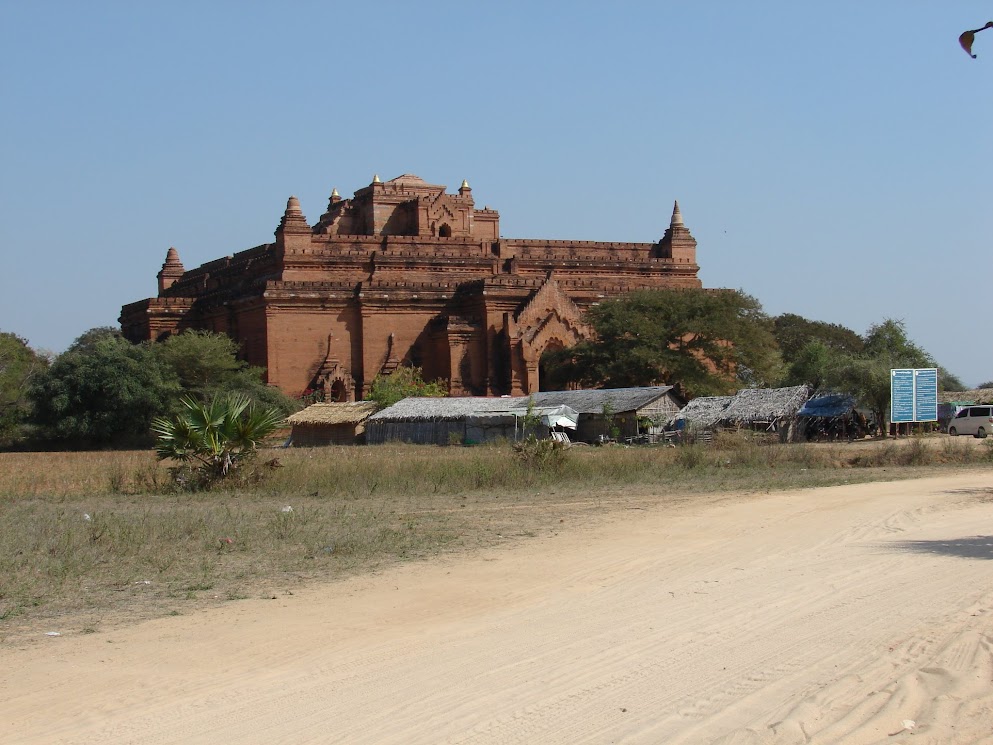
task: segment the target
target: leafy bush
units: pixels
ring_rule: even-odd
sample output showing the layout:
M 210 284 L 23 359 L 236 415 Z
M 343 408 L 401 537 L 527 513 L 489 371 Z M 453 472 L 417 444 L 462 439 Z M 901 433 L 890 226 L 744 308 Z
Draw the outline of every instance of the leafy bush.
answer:
M 526 468 L 539 471 L 558 470 L 564 465 L 567 459 L 566 445 L 560 441 L 549 439 L 538 439 L 535 435 L 531 434 L 521 441 L 514 444 L 513 449 L 517 455 L 519 460 Z
M 407 397 L 447 397 L 447 387 L 444 381 L 440 380 L 429 382 L 423 380 L 421 368 L 401 366 L 388 375 L 379 374 L 375 377 L 365 398 L 376 403 L 379 409 L 384 409 Z

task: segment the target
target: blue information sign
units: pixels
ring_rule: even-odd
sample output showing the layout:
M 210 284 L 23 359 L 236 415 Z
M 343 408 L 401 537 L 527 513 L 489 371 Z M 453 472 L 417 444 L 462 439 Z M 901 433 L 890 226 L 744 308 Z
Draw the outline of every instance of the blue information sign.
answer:
M 920 422 L 937 421 L 937 368 L 933 369 L 915 369 L 915 421 Z
M 891 423 L 915 422 L 914 415 L 914 369 L 891 369 Z
M 896 423 L 937 421 L 937 368 L 928 369 L 891 369 L 891 422 Z

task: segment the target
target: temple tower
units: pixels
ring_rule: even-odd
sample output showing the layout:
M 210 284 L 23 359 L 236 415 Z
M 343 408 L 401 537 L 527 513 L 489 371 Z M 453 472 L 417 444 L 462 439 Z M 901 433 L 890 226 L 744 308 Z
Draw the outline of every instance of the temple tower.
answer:
M 691 234 L 684 224 L 678 201 L 675 201 L 669 228 L 665 232 L 658 245 L 658 257 L 672 259 L 675 264 L 696 265 L 696 253 L 697 241 Z

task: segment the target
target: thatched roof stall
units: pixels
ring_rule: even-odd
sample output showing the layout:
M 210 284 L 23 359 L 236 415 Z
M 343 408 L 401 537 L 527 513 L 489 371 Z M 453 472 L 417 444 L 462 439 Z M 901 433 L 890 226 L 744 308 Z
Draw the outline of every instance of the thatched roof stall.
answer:
M 694 398 L 690 401 L 671 419 L 671 424 L 676 425 L 682 420 L 686 429 L 704 429 L 712 427 L 719 421 L 732 400 L 733 396 L 710 396 Z
M 684 402 L 669 385 L 656 387 L 542 392 L 526 397 L 507 397 L 407 398 L 369 418 L 366 427 L 367 442 L 372 443 L 391 441 L 443 444 L 458 442 L 482 442 L 500 438 L 513 439 L 520 434 L 522 418 L 530 404 L 533 414 L 540 417 L 544 428 L 538 436 L 545 436 L 552 427 L 576 428 L 576 439 L 593 443 L 599 434 L 609 434 L 612 427 L 620 428 L 623 438 L 638 435 L 638 418 L 651 419 L 662 425 Z
M 955 404 L 959 406 L 993 404 L 993 389 L 989 388 L 954 392 L 948 391 L 938 391 L 938 402 L 942 403 Z
M 608 389 L 590 389 L 566 391 L 546 391 L 533 394 L 535 406 L 565 405 L 579 413 L 577 436 L 580 441 L 595 442 L 601 435 L 609 436 L 612 429 L 618 429 L 621 438 L 630 438 L 639 435 L 639 423 L 651 422 L 649 426 L 661 430 L 665 423 L 680 410 L 686 401 L 670 386 L 652 386 Z
M 805 385 L 771 389 L 740 389 L 720 417 L 719 425 L 780 432 L 782 439 L 793 439 L 793 427 L 798 413 L 810 396 L 810 389 Z
M 374 402 L 339 402 L 337 403 L 316 403 L 290 416 L 287 420 L 291 427 L 291 442 L 293 446 L 306 447 L 332 445 L 354 444 L 363 432 L 365 420 L 377 410 Z
M 486 439 L 494 439 L 509 430 L 512 439 L 517 418 L 508 413 L 509 405 L 507 399 L 479 397 L 431 398 L 411 397 L 402 400 L 370 417 L 366 423 L 366 439 L 369 444 L 380 444 L 386 442 L 403 442 L 445 445 L 470 441 L 483 441 L 467 439 L 467 421 L 471 417 L 499 411 L 504 413 L 502 422 L 498 416 L 493 418 L 487 426 L 480 426 L 480 430 L 486 430 Z
M 810 397 L 810 390 L 806 385 L 772 389 L 740 389 L 723 413 L 720 422 L 735 425 L 753 425 L 772 424 L 776 421 L 794 417 Z

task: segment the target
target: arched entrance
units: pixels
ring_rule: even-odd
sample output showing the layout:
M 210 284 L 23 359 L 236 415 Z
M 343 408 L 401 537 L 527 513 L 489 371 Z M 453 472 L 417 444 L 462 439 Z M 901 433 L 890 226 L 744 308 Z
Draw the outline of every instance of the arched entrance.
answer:
M 452 237 L 452 229 L 450 225 L 445 223 L 439 227 L 438 232 L 438 237 Z
M 327 390 L 326 398 L 326 402 L 344 402 L 348 401 L 348 392 L 344 381 L 336 378 Z
M 567 389 L 568 383 L 566 376 L 566 365 L 568 357 L 564 343 L 557 338 L 549 341 L 539 358 L 538 367 L 538 391 L 559 391 Z
M 512 344 L 517 343 L 514 373 L 520 374 L 519 383 L 515 382 L 513 386 L 525 395 L 539 390 L 547 390 L 549 385 L 561 385 L 553 382 L 551 372 L 554 350 L 571 347 L 592 336 L 592 331 L 582 320 L 582 313 L 572 300 L 560 290 L 553 278 L 549 277 L 515 316 L 517 326 Z M 541 360 L 546 351 L 550 354 L 547 360 Z M 556 352 L 565 358 L 565 352 Z M 546 378 L 539 386 L 539 379 Z M 544 373 L 539 372 L 544 366 Z

